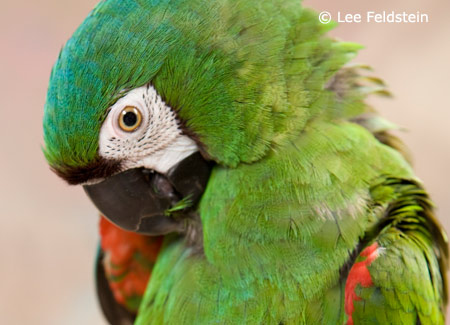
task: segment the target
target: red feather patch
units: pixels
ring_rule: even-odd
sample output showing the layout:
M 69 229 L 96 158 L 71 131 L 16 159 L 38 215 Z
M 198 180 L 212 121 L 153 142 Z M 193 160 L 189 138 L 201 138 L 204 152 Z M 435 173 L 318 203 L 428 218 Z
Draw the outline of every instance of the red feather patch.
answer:
M 355 292 L 356 287 L 358 284 L 365 288 L 369 287 L 373 285 L 372 279 L 369 271 L 367 267 L 378 257 L 378 243 L 375 242 L 371 245 L 367 247 L 361 252 L 359 256 L 367 258 L 362 261 L 354 263 L 348 275 L 345 288 L 345 312 L 348 316 L 347 325 L 353 325 L 352 314 L 354 310 L 354 301 L 357 301 L 361 299 Z
M 146 236 L 123 230 L 119 228 L 102 216 L 100 222 L 101 247 L 105 255 L 103 262 L 106 274 L 110 287 L 117 302 L 123 305 L 132 311 L 136 310 L 140 299 L 144 293 L 154 265 L 162 244 L 163 236 L 153 237 Z

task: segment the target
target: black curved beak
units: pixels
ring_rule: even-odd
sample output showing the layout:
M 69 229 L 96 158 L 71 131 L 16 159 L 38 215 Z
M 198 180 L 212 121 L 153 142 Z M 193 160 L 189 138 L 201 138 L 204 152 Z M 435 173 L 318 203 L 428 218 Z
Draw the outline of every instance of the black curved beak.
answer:
M 181 232 L 185 230 L 185 222 L 183 218 L 175 218 L 169 211 L 181 209 L 184 211 L 195 206 L 204 192 L 211 171 L 212 165 L 208 162 L 197 152 L 186 158 L 173 167 L 164 175 L 158 173 L 148 169 L 142 168 L 131 169 L 112 176 L 99 183 L 83 186 L 85 191 L 94 204 L 105 217 L 118 226 L 126 230 L 149 235 L 161 235 L 173 232 Z

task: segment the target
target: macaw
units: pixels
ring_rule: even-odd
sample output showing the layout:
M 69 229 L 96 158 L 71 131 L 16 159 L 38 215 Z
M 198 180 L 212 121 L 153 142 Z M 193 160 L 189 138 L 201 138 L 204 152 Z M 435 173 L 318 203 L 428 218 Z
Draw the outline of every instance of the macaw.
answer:
M 317 14 L 294 0 L 101 0 L 64 46 L 51 73 L 43 121 L 45 157 L 54 172 L 70 184 L 81 184 L 102 215 L 100 222 L 101 241 L 97 263 L 97 288 L 101 305 L 110 324 L 388 324 L 444 324 L 447 299 L 446 276 L 448 253 L 447 237 L 434 214 L 433 203 L 413 171 L 401 141 L 390 133 L 394 126 L 381 118 L 365 101 L 370 93 L 387 94 L 381 79 L 369 76 L 365 66 L 349 65 L 361 45 L 339 41 L 326 36 L 333 24 L 320 24 Z

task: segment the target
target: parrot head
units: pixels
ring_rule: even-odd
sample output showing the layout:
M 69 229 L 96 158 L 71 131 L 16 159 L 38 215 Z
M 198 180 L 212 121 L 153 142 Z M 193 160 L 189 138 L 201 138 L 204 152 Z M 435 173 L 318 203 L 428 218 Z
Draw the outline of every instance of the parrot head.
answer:
M 314 40 L 326 31 L 315 15 L 298 9 L 298 2 L 277 0 L 258 3 L 236 0 L 105 0 L 98 4 L 64 46 L 51 73 L 44 114 L 44 154 L 53 171 L 70 184 L 81 184 L 98 209 L 115 224 L 127 230 L 156 235 L 181 230 L 183 222 L 172 216 L 170 212 L 195 206 L 207 186 L 212 164 L 229 167 L 252 163 L 266 156 L 272 148 L 289 138 L 289 132 L 298 132 L 318 105 L 325 106 L 330 96 L 322 96 L 324 83 L 346 60 L 333 59 L 331 47 L 337 52 L 341 50 L 330 42 L 320 43 Z M 261 5 L 268 12 L 279 12 L 269 21 L 260 15 Z M 320 57 L 326 55 L 328 62 L 319 67 Z
M 258 68 L 258 61 L 251 64 L 242 58 L 251 52 L 245 51 L 238 55 L 239 45 L 234 38 L 239 29 L 232 32 L 215 18 L 219 14 L 217 6 L 200 1 L 156 1 L 111 0 L 100 2 L 63 48 L 51 74 L 44 116 L 44 153 L 53 171 L 70 184 L 81 184 L 100 212 L 117 225 L 127 230 L 156 235 L 179 230 L 182 224 L 166 212 L 183 205 L 192 206 L 198 201 L 206 187 L 212 164 L 216 163 L 234 167 L 241 162 L 250 162 L 264 155 L 269 146 L 271 130 L 270 110 L 263 100 L 262 84 L 250 82 L 256 74 L 269 78 L 270 69 Z

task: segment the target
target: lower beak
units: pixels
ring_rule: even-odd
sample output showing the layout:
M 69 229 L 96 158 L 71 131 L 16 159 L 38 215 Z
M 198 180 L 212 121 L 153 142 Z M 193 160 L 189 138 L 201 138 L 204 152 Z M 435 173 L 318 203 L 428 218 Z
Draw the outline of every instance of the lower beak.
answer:
M 161 235 L 173 232 L 183 232 L 185 228 L 185 218 L 171 216 L 170 211 L 175 209 L 182 201 L 184 205 L 188 200 L 190 209 L 198 202 L 204 191 L 209 177 L 212 165 L 208 162 L 197 152 L 186 158 L 173 167 L 164 175 L 145 168 L 137 168 L 128 170 L 112 176 L 99 183 L 83 186 L 85 191 L 95 205 L 104 216 L 112 222 L 123 229 L 148 235 Z M 189 208 L 183 208 L 185 212 Z

